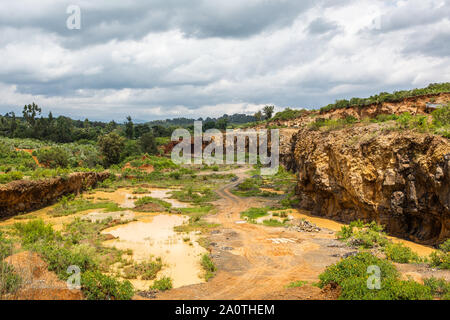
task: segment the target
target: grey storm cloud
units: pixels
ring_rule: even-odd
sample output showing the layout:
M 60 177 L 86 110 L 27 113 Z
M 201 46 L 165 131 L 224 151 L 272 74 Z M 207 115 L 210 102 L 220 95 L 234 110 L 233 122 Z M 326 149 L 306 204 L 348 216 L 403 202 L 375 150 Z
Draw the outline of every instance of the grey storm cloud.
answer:
M 312 21 L 308 27 L 308 31 L 312 34 L 324 34 L 337 29 L 339 28 L 338 24 L 334 22 L 326 20 L 322 18 L 318 18 L 313 21 Z
M 40 28 L 48 32 L 52 32 L 64 37 L 64 45 L 71 47 L 82 46 L 117 39 L 139 39 L 152 32 L 158 32 L 177 29 L 188 37 L 206 38 L 210 37 L 239 38 L 248 37 L 266 30 L 276 29 L 291 24 L 298 15 L 314 5 L 313 0 L 291 1 L 269 0 L 264 1 L 258 0 L 243 1 L 239 0 L 217 1 L 205 0 L 154 0 L 150 1 L 140 0 L 134 0 L 125 2 L 113 1 L 88 1 L 54 2 L 44 1 L 42 9 L 35 9 L 38 5 L 33 5 L 26 9 L 20 8 L 21 14 L 11 14 L 7 11 L 0 12 L 0 26 Z M 75 33 L 67 29 L 65 23 L 67 18 L 66 9 L 68 5 L 73 3 L 80 6 L 82 17 L 82 27 L 79 33 Z
M 23 104 L 35 101 L 45 110 L 78 118 L 123 120 L 128 113 L 139 120 L 183 116 L 216 116 L 225 113 L 254 112 L 266 104 L 275 104 L 278 110 L 282 107 L 318 107 L 342 98 L 371 95 L 380 91 L 389 91 L 424 86 L 431 82 L 449 81 L 450 77 L 449 0 L 415 0 L 394 2 L 386 0 L 321 0 L 317 1 L 277 0 L 164 0 L 98 1 L 76 0 L 19 0 L 0 2 L 0 113 L 19 111 Z M 81 7 L 81 30 L 66 29 L 67 7 L 71 4 Z M 373 28 L 373 19 L 379 19 L 379 28 Z

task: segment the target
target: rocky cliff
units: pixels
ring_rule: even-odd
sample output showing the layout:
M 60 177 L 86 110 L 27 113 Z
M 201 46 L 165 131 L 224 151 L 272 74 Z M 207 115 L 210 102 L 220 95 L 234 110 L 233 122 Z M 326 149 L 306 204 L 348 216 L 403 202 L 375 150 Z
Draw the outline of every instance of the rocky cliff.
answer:
M 59 177 L 50 179 L 31 181 L 33 180 L 25 180 L 15 181 L 5 185 L 0 185 L 0 218 L 3 217 L 38 209 L 53 203 L 60 197 L 67 194 L 76 193 L 95 185 L 98 181 L 102 181 L 109 177 L 109 172 L 98 173 L 89 172 L 87 173 L 74 173 L 66 177 Z
M 450 140 L 441 137 L 408 131 L 386 130 L 379 123 L 369 125 L 356 125 L 350 128 L 330 132 L 312 131 L 305 128 L 292 135 L 289 142 L 283 141 L 281 147 L 281 159 L 283 164 L 294 171 L 298 172 L 297 192 L 301 208 L 310 210 L 313 214 L 344 222 L 350 222 L 357 219 L 374 220 L 386 226 L 388 233 L 421 243 L 435 245 L 450 237 Z

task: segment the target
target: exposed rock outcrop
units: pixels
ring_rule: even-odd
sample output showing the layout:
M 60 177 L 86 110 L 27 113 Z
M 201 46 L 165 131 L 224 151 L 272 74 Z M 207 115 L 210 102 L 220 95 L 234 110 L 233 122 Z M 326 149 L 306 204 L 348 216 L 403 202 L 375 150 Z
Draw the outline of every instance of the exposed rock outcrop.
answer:
M 97 173 L 91 171 L 86 173 L 73 173 L 66 177 L 59 177 L 42 180 L 23 180 L 15 181 L 5 185 L 0 185 L 0 217 L 10 216 L 19 213 L 38 209 L 53 203 L 60 197 L 67 194 L 73 193 L 77 194 L 81 191 L 93 186 L 99 181 L 102 181 L 109 177 L 109 172 Z
M 385 130 L 378 124 L 358 125 L 346 129 L 328 132 L 314 131 L 303 129 L 293 136 L 290 142 L 281 147 L 282 153 L 281 158 L 284 165 L 298 173 L 297 193 L 301 201 L 300 206 L 318 215 L 344 222 L 348 222 L 359 219 L 376 221 L 386 226 L 387 232 L 393 235 L 409 239 L 421 243 L 434 245 L 443 242 L 450 237 L 450 143 L 448 139 L 436 136 L 407 131 Z

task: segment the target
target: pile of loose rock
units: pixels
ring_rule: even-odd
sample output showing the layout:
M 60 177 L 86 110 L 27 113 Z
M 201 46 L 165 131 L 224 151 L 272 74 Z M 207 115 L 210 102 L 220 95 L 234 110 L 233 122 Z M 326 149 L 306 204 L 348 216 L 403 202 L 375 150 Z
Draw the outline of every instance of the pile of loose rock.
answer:
M 320 228 L 314 224 L 304 219 L 300 220 L 297 220 L 293 222 L 290 228 L 291 229 L 298 232 L 320 232 L 321 230 L 321 228 Z

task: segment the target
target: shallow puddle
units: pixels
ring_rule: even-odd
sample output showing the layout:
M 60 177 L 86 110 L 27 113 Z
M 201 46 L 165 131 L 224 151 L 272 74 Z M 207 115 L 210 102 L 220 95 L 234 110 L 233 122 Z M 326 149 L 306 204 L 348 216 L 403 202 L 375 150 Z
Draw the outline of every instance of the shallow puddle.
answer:
M 181 234 L 174 231 L 174 227 L 181 225 L 187 221 L 188 217 L 177 215 L 156 215 L 150 219 L 134 222 L 124 225 L 117 226 L 103 231 L 104 234 L 110 234 L 118 238 L 114 240 L 107 241 L 103 244 L 125 250 L 129 249 L 133 250 L 133 260 L 138 262 L 147 261 L 152 257 L 161 257 L 165 266 L 162 271 L 158 274 L 158 278 L 164 276 L 168 276 L 172 278 L 174 288 L 205 282 L 202 278 L 202 270 L 200 264 L 201 255 L 207 252 L 204 248 L 199 245 L 196 241 L 199 237 L 195 233 Z M 153 281 L 131 280 L 136 289 L 141 290 L 148 290 Z
M 342 226 L 345 226 L 346 224 L 341 223 L 328 219 L 312 216 L 306 212 L 302 210 L 290 210 L 290 213 L 296 218 L 305 219 L 315 224 L 319 227 L 328 229 L 334 231 L 340 231 Z M 402 243 L 421 256 L 427 256 L 431 254 L 435 249 L 431 247 L 423 245 L 418 244 L 407 240 L 401 239 L 395 237 L 387 236 L 395 243 Z

